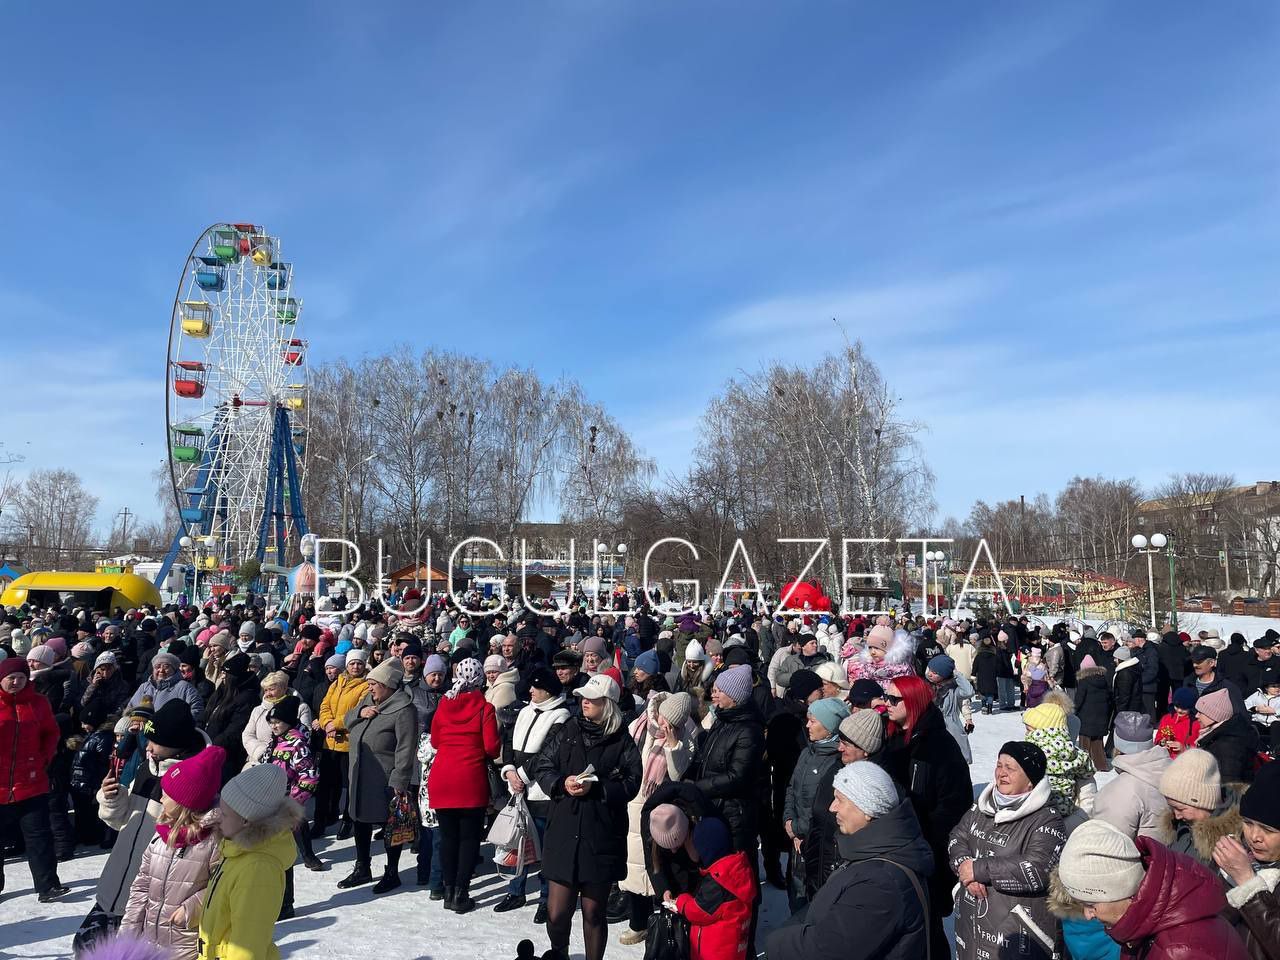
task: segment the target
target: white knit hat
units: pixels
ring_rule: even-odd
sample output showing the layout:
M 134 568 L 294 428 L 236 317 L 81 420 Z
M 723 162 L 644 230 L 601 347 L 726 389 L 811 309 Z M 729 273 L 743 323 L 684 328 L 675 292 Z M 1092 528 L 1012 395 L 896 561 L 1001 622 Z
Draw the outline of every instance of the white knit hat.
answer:
M 843 690 L 849 690 L 850 682 L 846 670 L 834 662 L 827 661 L 819 665 L 813 670 L 821 680 L 829 682 Z
M 1221 775 L 1216 758 L 1204 749 L 1191 749 L 1183 752 L 1166 768 L 1159 782 L 1159 791 L 1166 799 L 1188 806 L 1210 811 L 1216 810 L 1222 800 Z
M 283 769 L 267 762 L 249 767 L 226 783 L 221 789 L 221 798 L 224 803 L 248 822 L 256 822 L 268 818 L 279 809 L 287 794 L 287 777 Z
M 1140 852 L 1129 836 L 1108 822 L 1101 820 L 1088 820 L 1074 830 L 1063 848 L 1058 866 L 1059 880 L 1072 897 L 1086 904 L 1109 903 L 1132 897 L 1137 891 L 1145 875 Z
M 689 641 L 685 649 L 685 661 L 706 661 L 706 655 L 703 646 L 695 639 Z
M 899 803 L 898 793 L 888 773 L 881 767 L 869 761 L 856 761 L 841 768 L 834 778 L 833 787 L 855 805 L 869 818 L 882 817 L 892 811 Z
M 35 661 L 40 663 L 46 667 L 50 667 L 55 663 L 56 655 L 53 649 L 45 645 L 38 645 L 33 647 L 26 655 L 27 661 Z

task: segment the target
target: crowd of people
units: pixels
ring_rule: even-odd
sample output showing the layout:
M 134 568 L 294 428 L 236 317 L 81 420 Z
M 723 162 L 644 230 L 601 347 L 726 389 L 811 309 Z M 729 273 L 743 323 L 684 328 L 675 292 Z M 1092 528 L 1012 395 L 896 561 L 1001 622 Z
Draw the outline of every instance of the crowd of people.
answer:
M 77 953 L 124 931 L 159 944 L 173 957 L 275 957 L 272 928 L 295 913 L 294 866 L 326 871 L 316 840 L 354 840 L 355 864 L 333 886 L 387 896 L 404 884 L 400 854 L 409 847 L 420 908 L 469 913 L 491 831 L 519 824 L 496 913 L 530 910 L 551 958 L 566 958 L 577 914 L 588 960 L 601 960 L 615 922 L 621 943 L 640 944 L 674 917 L 685 927 L 690 960 L 921 958 L 1083 960 L 1203 957 L 1280 960 L 1280 763 L 1280 661 L 1271 662 L 1275 633 L 1223 643 L 1217 635 L 1044 629 L 1023 617 L 932 620 L 921 616 L 806 611 L 771 615 L 763 602 L 666 616 L 640 594 L 620 595 L 595 614 L 581 597 L 565 608 L 496 610 L 471 594 L 461 600 L 409 590 L 386 605 L 302 600 L 281 611 L 260 598 L 139 610 L 7 609 L 0 635 L 0 843 L 27 861 L 41 903 L 66 895 L 57 866 L 84 848 L 109 850 L 92 909 L 75 937 Z M 971 771 L 974 725 L 1001 711 L 1020 714 L 1022 736 L 1000 747 L 994 768 Z M 793 917 L 766 933 L 758 930 L 762 883 L 784 889 Z

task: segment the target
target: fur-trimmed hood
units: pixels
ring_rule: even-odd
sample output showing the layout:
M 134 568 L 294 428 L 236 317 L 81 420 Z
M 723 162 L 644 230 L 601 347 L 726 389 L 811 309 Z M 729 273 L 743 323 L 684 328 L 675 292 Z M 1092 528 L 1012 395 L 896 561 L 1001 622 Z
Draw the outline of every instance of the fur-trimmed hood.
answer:
M 1081 669 L 1076 672 L 1077 686 L 1082 681 L 1094 677 L 1102 677 L 1105 682 L 1106 670 L 1102 667 L 1096 666 L 1094 667 Z
M 1055 704 L 1061 707 L 1068 716 L 1072 716 L 1075 712 L 1074 701 L 1064 692 L 1060 690 L 1052 690 L 1044 696 L 1041 702 Z
M 294 800 L 286 798 L 276 812 L 264 820 L 248 823 L 235 838 L 224 838 L 222 842 L 223 856 L 230 857 L 249 852 L 255 852 L 283 832 L 289 835 L 289 842 L 293 844 L 292 831 L 305 817 L 302 809 Z M 294 854 L 284 866 L 287 870 L 296 856 L 296 848 Z
M 1168 836 L 1175 836 L 1180 825 L 1189 828 L 1196 856 L 1204 863 L 1212 863 L 1213 850 L 1219 838 L 1239 836 L 1242 826 L 1242 819 L 1239 812 L 1240 800 L 1248 785 L 1240 784 L 1224 784 L 1223 788 L 1225 796 L 1223 804 L 1207 819 L 1183 824 L 1175 819 L 1171 810 L 1162 812 L 1159 823 Z

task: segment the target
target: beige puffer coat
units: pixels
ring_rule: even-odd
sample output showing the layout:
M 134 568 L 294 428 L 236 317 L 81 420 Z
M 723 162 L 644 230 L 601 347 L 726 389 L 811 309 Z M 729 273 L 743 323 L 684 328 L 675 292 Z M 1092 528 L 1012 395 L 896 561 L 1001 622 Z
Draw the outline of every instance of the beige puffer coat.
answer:
M 204 893 L 220 857 L 217 837 L 212 833 L 197 843 L 182 847 L 171 847 L 156 833 L 145 850 L 140 868 L 132 884 L 121 928 L 169 950 L 174 960 L 195 960 L 198 952 L 198 931 Z M 170 919 L 179 907 L 185 910 L 185 924 L 173 925 Z
M 1165 747 L 1154 747 L 1147 750 L 1128 755 L 1117 753 L 1112 764 L 1119 775 L 1099 790 L 1094 801 L 1093 818 L 1104 820 L 1126 833 L 1131 839 L 1141 836 L 1147 836 L 1166 844 L 1172 839 L 1172 833 L 1166 828 L 1165 817 L 1169 810 L 1168 802 L 1159 791 L 1160 777 L 1172 762 Z

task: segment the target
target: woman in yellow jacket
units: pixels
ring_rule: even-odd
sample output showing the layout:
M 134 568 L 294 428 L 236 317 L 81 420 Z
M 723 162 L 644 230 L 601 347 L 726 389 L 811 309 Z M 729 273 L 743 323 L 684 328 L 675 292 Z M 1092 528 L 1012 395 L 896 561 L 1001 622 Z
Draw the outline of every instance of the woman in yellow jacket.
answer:
M 340 803 L 341 794 L 349 779 L 349 736 L 344 721 L 345 716 L 360 702 L 367 689 L 366 675 L 368 652 L 364 648 L 348 650 L 343 673 L 329 687 L 321 703 L 318 720 L 325 733 L 325 745 L 321 757 L 313 837 L 322 836 L 325 828 L 332 822 L 338 811 L 342 810 L 342 825 L 337 836 L 339 840 L 347 839 L 352 835 L 353 826 L 346 812 L 347 804 Z
M 273 940 L 273 930 L 283 902 L 286 870 L 294 864 L 297 854 L 293 831 L 303 818 L 301 807 L 288 797 L 286 772 L 271 763 L 252 767 L 233 778 L 222 788 L 220 806 L 221 862 L 208 883 L 199 929 L 198 960 L 279 960 L 280 954 Z

